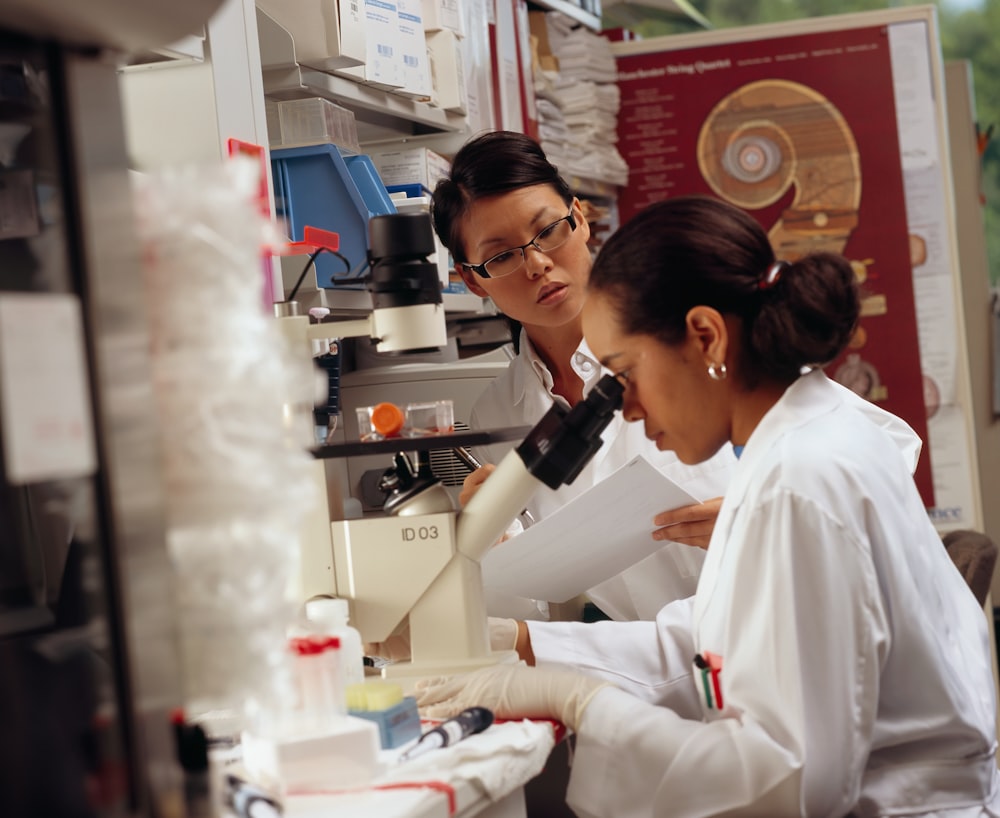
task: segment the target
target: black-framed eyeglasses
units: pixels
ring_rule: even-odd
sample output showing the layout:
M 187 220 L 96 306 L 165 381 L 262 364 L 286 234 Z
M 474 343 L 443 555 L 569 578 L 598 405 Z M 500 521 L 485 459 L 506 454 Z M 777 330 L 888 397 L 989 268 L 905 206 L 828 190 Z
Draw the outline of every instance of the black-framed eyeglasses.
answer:
M 462 263 L 465 268 L 474 272 L 482 278 L 502 278 L 519 270 L 525 262 L 527 248 L 532 247 L 544 253 L 551 252 L 567 242 L 577 226 L 571 209 L 567 215 L 543 228 L 533 239 L 524 245 L 506 250 L 493 256 L 480 264 Z

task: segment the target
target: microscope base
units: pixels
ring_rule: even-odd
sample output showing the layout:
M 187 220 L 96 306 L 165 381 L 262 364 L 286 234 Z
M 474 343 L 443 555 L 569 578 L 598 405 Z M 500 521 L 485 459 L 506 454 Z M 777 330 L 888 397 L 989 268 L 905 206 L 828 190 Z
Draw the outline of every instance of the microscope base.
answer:
M 461 659 L 422 661 L 415 662 L 409 661 L 399 662 L 384 666 L 381 671 L 383 678 L 394 681 L 402 686 L 405 693 L 410 694 L 417 680 L 422 678 L 448 676 L 470 672 L 499 664 L 517 664 L 520 660 L 516 651 L 493 651 L 489 656 Z

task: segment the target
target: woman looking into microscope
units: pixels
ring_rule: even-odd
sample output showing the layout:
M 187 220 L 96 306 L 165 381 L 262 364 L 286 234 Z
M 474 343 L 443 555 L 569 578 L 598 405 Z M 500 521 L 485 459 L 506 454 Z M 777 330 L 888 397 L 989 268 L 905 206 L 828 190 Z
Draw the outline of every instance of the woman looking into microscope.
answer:
M 452 255 L 456 270 L 473 293 L 489 298 L 510 323 L 517 354 L 506 372 L 493 382 L 475 404 L 470 417 L 472 428 L 494 428 L 536 424 L 555 401 L 567 408 L 577 404 L 606 371 L 583 338 L 582 315 L 592 258 L 588 242 L 590 230 L 580 202 L 536 142 L 523 134 L 502 131 L 483 134 L 466 143 L 455 156 L 449 176 L 438 183 L 431 203 L 435 231 Z M 602 434 L 603 445 L 572 485 L 537 492 L 527 508 L 536 520 L 545 517 L 640 454 L 703 503 L 660 513 L 650 521 L 650 535 L 665 544 L 656 554 L 589 590 L 588 595 L 612 620 L 652 619 L 665 603 L 693 594 L 718 510 L 736 460 L 728 445 L 698 465 L 683 463 L 672 450 L 660 450 L 644 437 L 641 429 L 618 414 Z M 863 406 L 884 424 L 892 426 L 915 467 L 921 441 L 904 423 L 865 401 Z M 493 599 L 490 613 L 521 618 L 538 618 L 533 602 L 498 605 Z M 463 505 L 493 469 L 491 465 L 468 476 L 462 495 Z M 513 445 L 487 448 L 485 459 L 496 464 Z M 503 632 L 502 622 L 492 626 Z
M 591 274 L 582 323 L 590 349 L 624 384 L 622 414 L 661 449 L 672 449 L 684 463 L 702 463 L 729 445 L 741 454 L 716 522 L 695 597 L 666 605 L 652 622 L 528 622 L 521 657 L 538 666 L 509 665 L 417 683 L 419 706 L 428 717 L 444 717 L 473 704 L 491 708 L 499 718 L 555 718 L 578 736 L 567 800 L 578 816 L 917 816 L 944 818 L 1000 817 L 1000 780 L 995 757 L 996 699 L 985 614 L 946 552 L 912 479 L 912 463 L 880 416 L 818 368 L 844 351 L 861 313 L 858 287 L 849 263 L 840 256 L 822 252 L 788 264 L 776 261 L 764 229 L 739 209 L 706 197 L 680 197 L 652 205 L 621 228 L 601 250 Z

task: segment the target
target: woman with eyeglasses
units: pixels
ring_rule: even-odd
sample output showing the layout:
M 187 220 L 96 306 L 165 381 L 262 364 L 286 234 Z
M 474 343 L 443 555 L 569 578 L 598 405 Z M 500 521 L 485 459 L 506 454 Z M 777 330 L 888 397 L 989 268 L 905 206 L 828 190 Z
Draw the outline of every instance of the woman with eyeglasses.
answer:
M 482 134 L 466 143 L 454 158 L 449 176 L 438 183 L 431 199 L 434 230 L 451 253 L 455 268 L 473 293 L 489 298 L 510 323 L 516 355 L 507 371 L 496 379 L 477 401 L 469 419 L 473 429 L 535 425 L 555 400 L 567 408 L 577 404 L 606 371 L 584 341 L 581 318 L 593 256 L 587 243 L 591 233 L 580 202 L 534 140 L 520 133 L 501 131 Z M 642 429 L 618 415 L 603 433 L 603 445 L 575 482 L 556 491 L 539 490 L 527 507 L 531 518 L 542 519 L 640 454 L 694 496 L 706 500 L 703 504 L 663 512 L 650 522 L 650 536 L 665 543 L 657 553 L 588 591 L 588 596 L 609 617 L 616 620 L 653 619 L 664 603 L 693 595 L 713 526 L 735 459 L 732 448 L 724 445 L 715 456 L 695 465 L 682 463 L 672 451 L 661 451 L 643 436 Z M 897 440 L 915 467 L 920 441 L 909 427 L 865 401 L 863 407 L 896 431 Z M 491 599 L 491 614 L 520 619 L 547 618 L 534 602 Z M 464 504 L 493 470 L 491 464 L 468 476 L 461 497 Z M 514 623 L 494 621 L 495 647 L 505 648 Z M 487 447 L 480 453 L 489 464 L 498 463 L 513 444 Z
M 702 816 L 996 818 L 1000 815 L 1000 779 L 996 759 L 996 701 L 986 616 L 933 528 L 911 474 L 913 465 L 879 415 L 818 368 L 842 354 L 856 329 L 861 304 L 852 265 L 838 254 L 817 253 L 788 264 L 776 260 L 766 232 L 749 215 L 717 199 L 675 197 L 648 207 L 609 238 L 593 266 L 583 320 L 586 339 L 600 362 L 624 383 L 622 415 L 663 450 L 673 449 L 684 463 L 697 464 L 735 446 L 741 453 L 713 532 L 695 597 L 666 605 L 652 622 L 529 622 L 522 657 L 535 668 L 512 664 L 415 683 L 422 715 L 441 719 L 472 705 L 487 707 L 502 719 L 553 718 L 577 735 L 567 801 L 580 818 L 698 818 Z
M 486 133 L 467 142 L 454 158 L 450 175 L 438 183 L 431 202 L 435 231 L 451 253 L 455 267 L 473 294 L 490 298 L 511 325 L 516 357 L 476 402 L 469 421 L 473 429 L 535 425 L 555 400 L 567 408 L 577 404 L 605 372 L 582 338 L 581 316 L 592 259 L 589 227 L 580 202 L 534 140 L 522 134 L 502 131 Z M 590 590 L 589 596 L 608 617 L 621 620 L 652 619 L 665 602 L 693 594 L 703 557 L 706 543 L 725 487 L 735 458 L 727 449 L 706 463 L 691 467 L 680 463 L 672 452 L 658 452 L 638 429 L 617 416 L 603 433 L 603 445 L 573 484 L 556 491 L 538 491 L 527 508 L 532 518 L 540 520 L 641 453 L 704 504 L 662 514 L 649 522 L 650 536 L 665 542 L 663 549 L 634 567 Z M 544 604 L 539 611 L 534 602 L 490 599 L 490 613 L 519 618 L 546 618 Z M 493 470 L 490 464 L 469 476 L 461 496 L 464 503 Z M 494 465 L 512 445 L 483 448 L 481 458 Z

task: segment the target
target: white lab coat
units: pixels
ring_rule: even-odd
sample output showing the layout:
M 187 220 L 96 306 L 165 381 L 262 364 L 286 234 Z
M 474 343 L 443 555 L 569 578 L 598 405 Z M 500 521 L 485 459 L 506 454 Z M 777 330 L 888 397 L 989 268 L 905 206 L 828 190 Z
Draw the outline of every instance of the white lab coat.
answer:
M 985 616 L 946 553 L 911 479 L 911 462 L 843 389 L 817 371 L 799 379 L 765 416 L 747 443 L 722 506 L 695 598 L 666 606 L 654 623 L 529 623 L 537 663 L 572 661 L 625 687 L 600 690 L 586 709 L 579 728 L 568 801 L 580 816 L 859 816 L 903 815 L 1000 816 L 1000 792 L 995 756 L 995 697 Z M 721 656 L 722 711 L 707 707 L 701 676 L 690 664 L 696 653 Z
M 528 504 L 528 511 L 539 521 L 608 476 L 641 452 L 653 465 L 701 501 L 724 495 L 736 462 L 731 447 L 726 446 L 710 460 L 691 466 L 681 463 L 673 452 L 661 452 L 645 436 L 642 423 L 627 423 L 619 412 L 602 434 L 603 444 L 573 483 L 554 491 L 541 485 Z M 704 549 L 666 541 L 660 550 L 618 575 L 603 582 L 588 591 L 588 595 L 612 620 L 653 620 L 665 604 L 694 594 L 705 555 Z M 536 424 L 555 401 L 568 408 L 566 400 L 552 393 L 553 377 L 522 330 L 519 353 L 507 370 L 493 381 L 475 403 L 469 419 L 472 428 L 498 428 Z M 849 392 L 845 396 L 891 434 L 910 465 L 915 470 L 921 446 L 920 438 L 900 419 Z M 486 576 L 486 597 L 490 615 L 529 619 L 544 618 L 544 605 L 541 611 L 534 601 L 501 596 L 490 590 Z M 585 395 L 606 372 L 582 340 L 570 364 L 583 383 Z M 477 452 L 485 462 L 499 463 L 516 442 L 485 447 Z
M 692 467 L 681 463 L 673 452 L 661 452 L 645 437 L 642 423 L 626 423 L 618 412 L 602 434 L 603 445 L 572 483 L 555 491 L 541 484 L 527 507 L 536 521 L 542 519 L 627 463 L 640 452 L 657 468 L 702 501 L 723 495 L 736 461 L 729 445 L 710 460 Z M 589 590 L 588 595 L 608 616 L 616 620 L 653 619 L 665 603 L 694 594 L 705 550 L 667 541 L 662 548 L 633 567 Z M 536 424 L 556 400 L 568 410 L 568 402 L 552 393 L 553 378 L 522 330 L 519 353 L 508 369 L 491 383 L 476 402 L 470 415 L 470 427 L 483 429 Z M 485 578 L 489 614 L 530 620 L 541 616 L 535 602 L 492 594 Z M 585 394 L 606 372 L 582 341 L 570 364 L 583 381 Z M 476 452 L 486 462 L 498 463 L 517 442 L 484 447 Z M 655 528 L 650 518 L 650 533 Z

